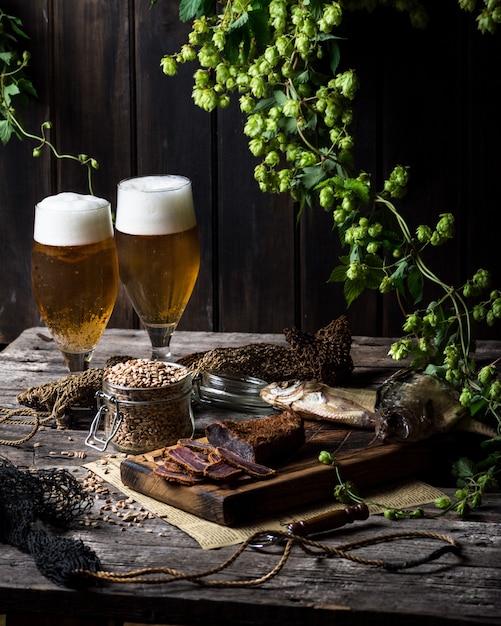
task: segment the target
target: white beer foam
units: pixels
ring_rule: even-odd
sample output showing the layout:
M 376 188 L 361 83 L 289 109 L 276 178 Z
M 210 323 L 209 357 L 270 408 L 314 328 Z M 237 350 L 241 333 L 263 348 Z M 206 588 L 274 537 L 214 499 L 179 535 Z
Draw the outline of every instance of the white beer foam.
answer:
M 47 197 L 36 205 L 34 228 L 34 239 L 41 244 L 55 246 L 73 246 L 90 244 L 101 241 L 113 236 L 110 203 L 102 198 L 70 192 L 64 192 Z
M 122 233 L 141 235 L 158 235 L 169 234 L 186 231 L 196 226 L 196 217 L 193 204 L 191 183 L 189 179 L 183 176 L 173 175 L 154 175 L 132 178 L 121 181 L 118 186 L 117 201 L 116 229 Z

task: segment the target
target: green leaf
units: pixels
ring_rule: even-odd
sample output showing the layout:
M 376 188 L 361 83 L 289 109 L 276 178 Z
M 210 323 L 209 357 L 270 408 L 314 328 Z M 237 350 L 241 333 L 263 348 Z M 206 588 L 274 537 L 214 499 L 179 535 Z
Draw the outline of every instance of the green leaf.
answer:
M 181 0 L 179 8 L 179 17 L 182 22 L 186 22 L 194 18 L 198 18 L 204 15 L 211 15 L 215 13 L 216 9 L 216 0 Z
M 357 262 L 361 263 L 364 262 L 365 248 L 357 244 L 352 244 L 350 251 L 349 259 L 349 263 Z
M 340 265 L 335 267 L 333 271 L 332 271 L 328 280 L 328 282 L 344 282 L 346 279 L 346 271 L 347 269 L 346 265 Z
M 233 20 L 229 25 L 228 29 L 228 33 L 231 33 L 240 29 L 247 25 L 249 21 L 249 12 L 246 11 L 240 15 L 237 19 Z
M 2 61 L 7 67 L 10 63 L 12 58 L 12 53 L 10 52 L 0 52 L 0 61 Z
M 405 259 L 403 259 L 398 262 L 396 269 L 391 276 L 394 284 L 399 293 L 405 294 L 405 286 L 404 286 L 408 271 L 408 261 Z
M 12 98 L 20 93 L 19 87 L 15 83 L 11 83 L 11 84 L 4 87 L 2 95 L 7 105 L 10 106 Z
M 268 98 L 259 99 L 254 108 L 254 111 L 258 111 L 262 110 L 267 109 L 277 104 L 277 100 L 274 93 L 274 95 Z
M 301 177 L 302 181 L 304 185 L 307 189 L 311 189 L 317 185 L 324 177 L 325 173 L 322 167 L 320 165 L 318 166 L 307 167 L 303 168 L 303 173 Z
M 228 61 L 232 64 L 236 64 L 240 55 L 240 46 L 242 46 L 242 51 L 245 58 L 247 58 L 250 48 L 251 38 L 251 34 L 248 27 L 232 30 L 228 29 L 224 51 Z
M 407 280 L 407 287 L 410 293 L 413 298 L 414 304 L 418 303 L 422 300 L 423 296 L 424 280 L 423 276 L 419 269 L 413 264 L 409 269 Z
M 328 50 L 329 54 L 329 61 L 331 70 L 334 75 L 336 75 L 340 60 L 340 50 L 337 41 L 328 41 L 326 46 Z
M 346 178 L 343 185 L 344 189 L 352 191 L 357 198 L 361 200 L 362 203 L 367 204 L 370 198 L 369 191 L 369 186 L 365 183 L 357 179 L 353 178 Z
M 448 367 L 444 365 L 438 365 L 429 363 L 425 368 L 423 373 L 427 374 L 432 375 L 440 379 L 445 380 L 445 375 L 448 369 Z
M 7 144 L 13 132 L 11 124 L 6 120 L 0 120 L 0 140 L 4 146 L 5 145 Z
M 285 118 L 280 121 L 280 126 L 283 130 L 289 134 L 293 135 L 297 135 L 298 134 L 297 129 L 297 124 L 296 119 L 292 118 Z
M 18 82 L 18 86 L 19 86 L 21 91 L 29 95 L 34 97 L 38 97 L 38 94 L 34 86 L 31 81 L 27 79 L 21 78 Z
M 385 274 L 382 268 L 382 260 L 379 256 L 371 254 L 367 254 L 364 259 L 364 263 L 370 268 L 369 272 L 365 276 L 365 280 L 366 288 L 373 289 L 378 289 L 381 282 Z
M 296 79 L 299 84 L 306 84 L 310 79 L 310 73 L 308 70 L 304 70 L 306 71 L 301 72 L 296 75 Z
M 472 460 L 465 457 L 462 457 L 456 461 L 454 465 L 456 474 L 457 477 L 463 479 L 472 477 L 474 474 L 474 464 Z
M 282 105 L 287 100 L 287 96 L 284 91 L 278 90 L 276 90 L 273 92 L 277 105 Z
M 253 9 L 249 13 L 249 20 L 252 32 L 256 41 L 259 46 L 264 46 L 269 42 L 270 38 L 269 17 L 269 13 L 267 7 L 258 2 L 259 3 L 253 3 Z
M 29 39 L 28 35 L 22 30 L 22 23 L 21 19 L 13 16 L 7 16 L 7 17 L 10 21 L 10 25 L 14 33 L 26 39 Z
M 302 129 L 304 133 L 305 130 L 313 131 L 315 130 L 318 124 L 318 117 L 316 113 L 312 115 L 311 115 L 306 124 L 305 124 Z M 324 173 L 325 171 L 325 164 L 323 167 Z
M 365 288 L 365 280 L 346 280 L 344 288 L 344 294 L 346 301 L 348 308 L 356 298 L 361 295 Z
M 308 5 L 309 3 L 309 9 L 316 20 L 318 20 L 322 17 L 325 3 L 325 0 L 309 0 Z
M 443 352 L 446 346 L 453 342 L 455 342 L 458 337 L 458 327 L 457 322 L 449 322 L 449 314 L 445 317 L 443 316 L 439 326 L 435 331 L 435 344 L 439 353 Z M 440 306 L 435 310 L 441 310 Z M 451 310 L 451 316 L 453 313 Z
M 486 400 L 484 398 L 480 398 L 478 401 L 474 402 L 471 403 L 469 408 L 471 416 L 473 417 L 480 411 L 486 408 L 487 404 L 488 404 Z

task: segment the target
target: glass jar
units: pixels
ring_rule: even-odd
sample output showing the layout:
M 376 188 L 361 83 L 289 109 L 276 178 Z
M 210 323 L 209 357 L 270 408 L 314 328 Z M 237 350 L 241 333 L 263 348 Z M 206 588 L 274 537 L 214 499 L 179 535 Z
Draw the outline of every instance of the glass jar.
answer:
M 194 397 L 199 403 L 213 406 L 226 408 L 245 413 L 266 414 L 273 413 L 275 409 L 260 398 L 260 392 L 268 383 L 261 379 L 246 375 L 223 371 L 206 370 L 194 378 Z
M 170 362 L 169 367 L 179 368 L 186 371 L 184 376 L 168 385 L 139 387 L 118 385 L 111 382 L 104 377 L 101 390 L 96 393 L 98 404 L 98 411 L 92 423 L 86 445 L 104 452 L 110 442 L 115 450 L 130 454 L 139 454 L 176 444 L 178 439 L 193 436 L 194 422 L 191 404 L 192 378 L 186 367 Z M 104 430 L 104 438 L 98 433 Z

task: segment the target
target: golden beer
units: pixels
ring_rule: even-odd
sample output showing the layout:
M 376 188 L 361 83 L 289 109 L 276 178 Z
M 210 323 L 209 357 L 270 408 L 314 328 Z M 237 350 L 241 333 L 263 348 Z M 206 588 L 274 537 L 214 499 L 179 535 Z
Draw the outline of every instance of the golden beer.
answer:
M 123 180 L 118 184 L 116 227 L 115 234 L 121 279 L 131 303 L 148 333 L 151 341 L 153 359 L 169 360 L 171 355 L 169 346 L 171 337 L 191 296 L 198 274 L 200 263 L 200 251 L 199 236 L 192 195 L 191 182 L 187 177 L 172 175 L 152 175 Z
M 177 324 L 182 315 L 192 293 L 199 271 L 200 260 L 198 228 L 196 226 L 186 231 L 164 235 L 132 235 L 116 231 L 116 243 L 119 259 L 120 277 L 130 300 L 143 323 L 151 326 Z
M 118 291 L 118 264 L 109 202 L 101 198 L 69 192 L 64 192 L 54 196 L 50 196 L 38 203 L 35 210 L 34 239 L 32 254 L 32 283 L 34 295 L 41 315 L 58 347 L 64 356 L 70 371 L 81 371 L 87 368 L 95 348 L 111 316 Z
M 116 299 L 118 287 L 117 261 L 113 237 L 100 242 L 79 246 L 53 246 L 41 244 L 35 241 L 32 254 L 32 278 L 34 295 L 41 314 L 55 341 L 63 352 L 78 353 L 90 351 L 96 346 L 110 318 Z

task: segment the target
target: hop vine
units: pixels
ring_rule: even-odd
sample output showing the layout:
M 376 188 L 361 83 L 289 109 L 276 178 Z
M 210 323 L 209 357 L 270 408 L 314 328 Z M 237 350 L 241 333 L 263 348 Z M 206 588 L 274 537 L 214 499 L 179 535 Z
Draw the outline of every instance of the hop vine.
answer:
M 45 147 L 58 159 L 67 159 L 75 161 L 86 167 L 87 171 L 87 180 L 90 193 L 93 194 L 92 181 L 92 172 L 100 167 L 97 160 L 85 154 L 72 155 L 60 153 L 48 137 L 52 125 L 50 121 L 45 121 L 41 124 L 39 134 L 31 133 L 26 129 L 18 107 L 26 107 L 32 99 L 37 98 L 37 92 L 26 72 L 30 59 L 30 54 L 21 46 L 29 39 L 19 18 L 7 14 L 0 9 L 0 140 L 5 146 L 14 135 L 19 139 L 28 139 L 36 143 L 32 153 L 35 158 L 40 157 Z
M 420 0 L 227 0 L 217 3 L 206 0 L 180 0 L 180 20 L 193 22 L 187 41 L 178 52 L 161 58 L 161 69 L 169 76 L 175 75 L 180 64 L 196 62 L 192 95 L 195 104 L 208 112 L 225 107 L 236 97 L 244 117 L 243 129 L 251 153 L 258 159 L 253 175 L 263 193 L 289 194 L 297 202 L 299 215 L 305 206 L 318 206 L 331 214 L 342 245 L 348 250 L 330 276 L 330 282 L 341 282 L 348 307 L 367 289 L 395 295 L 403 315 L 403 336 L 390 347 L 390 354 L 396 361 L 412 357 L 412 366 L 444 378 L 461 391 L 461 401 L 476 416 L 488 421 L 495 429 L 501 446 L 501 396 L 495 363 L 488 381 L 471 357 L 474 343 L 473 323 L 493 325 L 501 318 L 500 291 L 491 288 L 489 271 L 480 267 L 462 286 L 447 285 L 426 265 L 426 248 L 444 245 L 455 236 L 454 215 L 447 213 L 440 214 L 435 225 L 422 224 L 412 233 L 397 204 L 406 195 L 410 172 L 408 167 L 398 163 L 388 174 L 380 189 L 376 189 L 369 173 L 357 170 L 352 153 L 356 142 L 352 132 L 353 104 L 360 86 L 354 69 L 342 69 L 340 62 L 345 13 L 360 10 L 372 11 L 383 5 L 407 13 L 412 27 L 425 28 L 429 18 Z M 501 22 L 501 0 L 458 0 L 459 8 L 474 15 L 481 33 L 494 33 Z M 427 280 L 439 287 L 443 296 L 423 306 L 424 286 Z

